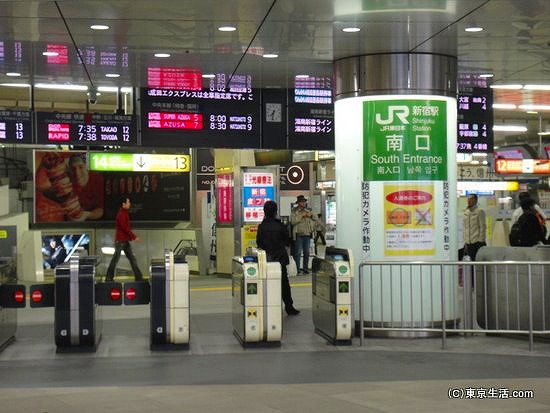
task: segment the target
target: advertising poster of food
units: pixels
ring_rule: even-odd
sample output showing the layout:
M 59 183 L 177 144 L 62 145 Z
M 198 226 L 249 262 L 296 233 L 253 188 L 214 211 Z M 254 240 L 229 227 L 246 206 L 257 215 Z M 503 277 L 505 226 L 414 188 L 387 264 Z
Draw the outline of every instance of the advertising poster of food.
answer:
M 434 187 L 433 183 L 392 184 L 384 184 L 384 213 L 385 255 L 390 256 L 426 256 L 435 255 L 434 196 Z
M 127 172 L 99 172 L 89 171 L 87 166 L 86 151 L 35 151 L 35 223 L 101 221 L 113 221 L 119 208 L 121 198 L 127 196 L 133 201 L 130 213 L 133 221 L 185 221 L 190 219 L 190 196 L 189 173 Z

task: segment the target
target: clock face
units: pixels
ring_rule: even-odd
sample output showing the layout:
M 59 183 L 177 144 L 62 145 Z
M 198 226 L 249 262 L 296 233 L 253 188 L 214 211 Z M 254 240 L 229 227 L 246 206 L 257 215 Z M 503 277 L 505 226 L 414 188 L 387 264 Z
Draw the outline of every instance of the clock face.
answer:
M 265 107 L 266 109 L 266 122 L 281 122 L 282 120 L 282 104 L 278 103 L 266 103 Z

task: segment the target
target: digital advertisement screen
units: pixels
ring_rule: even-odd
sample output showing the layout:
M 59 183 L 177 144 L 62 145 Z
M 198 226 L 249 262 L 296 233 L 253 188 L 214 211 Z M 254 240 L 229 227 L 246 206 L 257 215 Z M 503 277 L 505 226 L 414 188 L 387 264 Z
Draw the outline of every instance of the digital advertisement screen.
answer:
M 295 77 L 294 86 L 290 93 L 288 110 L 289 116 L 289 149 L 334 149 L 334 108 L 332 90 L 332 77 L 316 77 L 310 76 L 305 78 Z
M 62 222 L 73 223 L 88 221 L 114 221 L 121 204 L 121 199 L 128 197 L 132 204 L 130 215 L 132 221 L 188 221 L 190 217 L 190 172 L 174 173 L 152 172 L 103 172 L 88 171 L 86 152 L 80 151 L 34 151 L 35 201 L 35 222 L 40 223 Z
M 74 254 L 78 254 L 81 256 L 88 256 L 90 253 L 90 238 L 89 234 L 83 233 L 69 233 L 65 234 L 42 234 L 42 247 L 43 269 L 55 269 L 58 265 L 69 261 Z
M 23 143 L 28 144 L 32 143 L 31 112 L 27 111 L 16 111 L 2 110 L 0 113 L 0 143 Z
M 228 75 L 218 74 L 212 79 L 201 79 L 203 86 L 200 90 L 192 89 L 180 89 L 150 88 L 141 90 L 141 112 L 142 146 L 164 146 L 250 148 L 258 148 L 260 144 L 260 136 L 261 112 L 259 90 L 253 89 L 251 75 L 235 75 L 227 86 Z
M 243 204 L 243 222 L 261 222 L 264 216 L 263 207 L 266 202 L 275 199 L 275 189 L 274 174 L 267 172 L 243 172 L 243 179 L 242 200 Z
M 68 144 L 87 145 L 132 146 L 137 145 L 137 128 L 134 116 L 130 115 L 95 114 L 73 113 L 45 112 L 36 112 L 37 143 L 42 144 Z
M 475 152 L 486 153 L 492 153 L 494 144 L 493 121 L 493 98 L 492 89 L 488 88 L 473 88 L 471 92 L 465 93 L 461 93 L 458 98 L 457 153 L 471 153 Z

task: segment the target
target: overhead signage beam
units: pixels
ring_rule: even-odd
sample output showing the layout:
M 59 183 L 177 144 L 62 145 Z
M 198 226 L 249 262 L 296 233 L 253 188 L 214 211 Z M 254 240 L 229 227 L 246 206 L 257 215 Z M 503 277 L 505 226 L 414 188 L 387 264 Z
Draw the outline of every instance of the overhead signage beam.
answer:
M 183 154 L 146 154 L 122 153 L 90 152 L 88 155 L 89 162 L 88 163 L 90 170 L 95 171 L 128 172 L 190 172 L 190 156 Z

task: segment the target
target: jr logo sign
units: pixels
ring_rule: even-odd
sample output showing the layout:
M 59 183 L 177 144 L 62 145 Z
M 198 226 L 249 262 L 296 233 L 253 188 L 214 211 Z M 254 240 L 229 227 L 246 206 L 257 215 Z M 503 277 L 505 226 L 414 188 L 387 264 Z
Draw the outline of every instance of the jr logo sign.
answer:
M 394 123 L 394 115 L 400 120 L 402 124 L 409 124 L 407 118 L 409 115 L 409 106 L 395 105 L 397 106 L 389 105 L 388 108 L 388 116 L 386 119 L 382 119 L 381 113 L 376 113 L 375 118 L 377 124 L 382 125 L 388 125 Z

